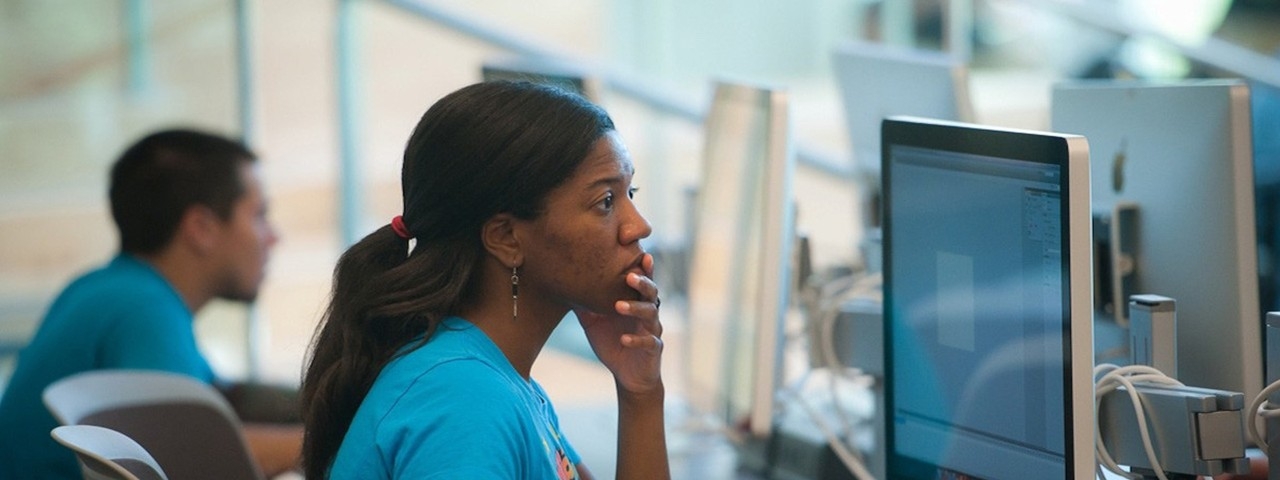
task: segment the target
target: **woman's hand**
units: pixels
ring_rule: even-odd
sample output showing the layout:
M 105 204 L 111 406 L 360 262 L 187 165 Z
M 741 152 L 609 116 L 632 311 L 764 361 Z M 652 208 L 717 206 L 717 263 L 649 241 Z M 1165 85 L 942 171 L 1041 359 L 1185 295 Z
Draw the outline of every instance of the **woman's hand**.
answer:
M 608 314 L 601 314 L 579 309 L 575 312 L 595 354 L 614 376 L 620 391 L 640 394 L 661 392 L 660 360 L 663 346 L 661 338 L 662 330 L 658 309 L 660 303 L 657 284 L 652 280 L 653 268 L 653 256 L 646 254 L 641 263 L 645 276 L 630 272 L 626 279 L 627 284 L 639 293 L 640 300 L 619 300 L 614 304 L 615 312 Z
M 646 254 L 640 263 L 644 274 L 628 273 L 626 283 L 639 294 L 639 300 L 617 300 L 612 314 L 600 314 L 582 310 L 575 310 L 595 354 L 612 373 L 618 390 L 619 409 L 617 478 L 621 480 L 638 479 L 670 479 L 670 472 L 664 431 L 664 390 L 660 372 L 660 362 L 663 345 L 661 338 L 662 331 L 658 308 L 660 304 L 657 285 L 653 281 L 653 256 Z

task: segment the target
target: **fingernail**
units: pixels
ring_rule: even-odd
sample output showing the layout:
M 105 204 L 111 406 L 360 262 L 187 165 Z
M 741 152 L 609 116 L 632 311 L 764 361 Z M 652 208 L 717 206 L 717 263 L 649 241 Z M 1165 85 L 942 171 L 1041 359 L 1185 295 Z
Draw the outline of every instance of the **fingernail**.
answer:
M 623 301 L 618 301 L 615 306 L 618 312 L 624 314 L 630 313 L 631 309 L 630 303 Z

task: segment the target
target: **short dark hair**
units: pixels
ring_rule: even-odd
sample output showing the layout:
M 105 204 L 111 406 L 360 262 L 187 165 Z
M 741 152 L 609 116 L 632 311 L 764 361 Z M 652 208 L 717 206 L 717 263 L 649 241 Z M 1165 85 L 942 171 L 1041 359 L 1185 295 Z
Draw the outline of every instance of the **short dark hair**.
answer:
M 147 254 L 158 252 L 171 242 L 183 213 L 193 205 L 207 206 L 223 220 L 230 219 L 235 201 L 245 193 L 246 186 L 242 184 L 239 167 L 243 164 L 255 162 L 256 156 L 243 143 L 220 135 L 189 129 L 169 129 L 147 135 L 126 149 L 112 167 L 109 194 L 112 215 L 120 235 L 121 250 L 128 253 Z

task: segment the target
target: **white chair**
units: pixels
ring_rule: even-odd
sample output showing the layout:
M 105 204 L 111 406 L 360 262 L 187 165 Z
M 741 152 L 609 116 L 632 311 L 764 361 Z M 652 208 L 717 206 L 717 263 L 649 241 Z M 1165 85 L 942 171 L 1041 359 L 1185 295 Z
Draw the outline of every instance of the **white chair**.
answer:
M 250 454 L 237 417 L 225 398 L 211 386 L 184 375 L 155 371 L 127 370 L 101 370 L 80 373 L 51 384 L 43 393 L 44 404 L 63 425 L 94 425 L 113 429 L 133 439 L 150 453 L 168 475 L 178 479 L 262 480 L 264 476 Z
M 124 434 L 107 428 L 89 425 L 71 425 L 58 427 L 52 430 L 51 435 L 56 441 L 72 450 L 80 462 L 85 480 L 169 480 L 163 470 L 153 457 L 139 444 Z

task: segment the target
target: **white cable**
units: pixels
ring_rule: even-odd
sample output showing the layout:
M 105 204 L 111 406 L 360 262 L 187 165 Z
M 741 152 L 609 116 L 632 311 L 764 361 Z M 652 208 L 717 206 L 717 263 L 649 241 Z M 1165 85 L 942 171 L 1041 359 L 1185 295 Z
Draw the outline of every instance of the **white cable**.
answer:
M 846 367 L 840 362 L 834 345 L 835 325 L 840 313 L 840 306 L 848 300 L 858 297 L 880 300 L 879 289 L 881 282 L 879 275 L 852 275 L 835 278 L 806 289 L 800 293 L 800 299 L 811 319 L 806 325 L 806 329 L 812 329 L 809 337 L 816 345 L 811 343 L 808 347 L 817 349 L 819 363 L 826 367 L 831 374 L 828 379 L 831 391 L 833 408 L 846 434 L 851 435 L 857 427 L 840 406 L 837 384 L 837 379 L 851 376 Z M 803 389 L 810 377 L 811 370 L 806 372 L 794 386 L 780 390 L 795 400 L 819 429 L 834 452 L 849 471 L 861 480 L 875 480 L 858 456 L 848 447 L 819 414 L 804 398 Z
M 1126 472 L 1123 472 L 1111 456 L 1102 441 L 1100 428 L 1095 428 L 1095 449 L 1097 453 L 1097 464 L 1106 467 L 1107 469 L 1117 473 L 1126 478 L 1134 478 Z M 1106 364 L 1102 364 L 1094 368 L 1093 373 L 1095 380 L 1095 412 L 1098 410 L 1099 400 L 1102 396 L 1099 392 L 1100 388 L 1097 385 L 1097 378 L 1100 373 L 1118 368 L 1114 365 Z M 1097 476 L 1104 477 L 1100 469 Z
M 1177 386 L 1184 385 L 1154 368 L 1143 365 L 1137 365 L 1121 367 L 1113 364 L 1101 364 L 1093 369 L 1095 380 L 1095 412 L 1099 407 L 1101 399 L 1107 394 L 1124 387 L 1133 405 L 1140 436 L 1149 463 L 1160 480 L 1168 480 L 1164 471 L 1156 456 L 1148 428 L 1141 399 L 1133 383 L 1138 382 Z M 1140 477 L 1121 469 L 1110 455 L 1102 440 L 1100 428 L 1095 428 L 1095 448 L 1097 452 L 1099 464 L 1116 473 L 1127 478 L 1135 479 Z
M 1098 457 L 1097 463 L 1112 471 L 1117 473 L 1126 478 L 1135 478 L 1128 473 L 1121 470 L 1109 453 L 1101 439 L 1101 428 L 1095 428 L 1095 448 Z M 1095 413 L 1098 409 L 1099 401 L 1102 395 L 1097 392 L 1101 389 L 1097 385 L 1096 377 L 1106 368 L 1115 366 L 1104 364 L 1094 368 L 1095 386 Z M 1100 477 L 1102 472 L 1099 470 Z
M 1140 399 L 1133 385 L 1133 381 L 1156 383 L 1170 385 L 1182 385 L 1153 368 L 1145 366 L 1118 367 L 1114 365 L 1105 364 L 1095 368 L 1095 377 L 1100 373 L 1107 372 L 1097 382 L 1095 402 L 1095 409 L 1103 396 L 1117 389 L 1121 386 L 1125 387 L 1133 405 L 1146 455 L 1158 477 L 1162 480 L 1167 480 L 1155 454 L 1146 425 L 1145 415 L 1142 409 Z M 1100 431 L 1094 438 L 1100 462 L 1110 470 L 1130 478 L 1137 478 L 1121 470 L 1109 454 L 1101 440 Z
M 830 309 L 831 314 L 823 314 L 820 319 L 820 336 L 816 339 L 820 349 L 823 362 L 830 373 L 828 381 L 829 390 L 831 395 L 833 408 L 841 422 L 843 436 L 848 437 L 855 431 L 856 425 L 840 405 L 839 388 L 839 379 L 849 376 L 844 373 L 844 365 L 840 362 L 834 346 L 835 336 L 835 327 L 839 309 Z
M 882 282 L 882 278 L 878 273 L 857 278 L 848 277 L 831 281 L 841 290 L 834 292 L 828 291 L 824 287 L 819 299 L 818 317 L 815 322 L 818 329 L 819 351 L 823 364 L 834 372 L 845 372 L 845 367 L 840 362 L 834 345 L 835 335 L 835 325 L 840 313 L 840 308 L 845 302 L 857 298 L 863 298 L 873 301 L 882 301 L 882 296 L 879 292 Z
M 829 384 L 836 414 L 841 421 L 842 429 L 846 436 L 851 435 L 856 428 L 855 423 L 843 409 L 839 408 L 839 396 L 836 378 L 845 377 L 859 382 L 863 379 L 849 373 L 847 368 L 840 362 L 835 344 L 835 326 L 840 314 L 840 307 L 846 302 L 855 298 L 866 298 L 870 300 L 880 300 L 879 289 L 882 282 L 880 274 L 839 277 L 819 286 L 816 297 L 812 299 L 816 305 L 813 313 L 815 317 L 810 327 L 816 329 L 816 335 L 810 336 L 818 344 L 809 346 L 817 349 L 820 361 L 833 375 Z
M 853 475 L 860 480 L 875 480 L 872 475 L 856 454 L 851 451 L 831 430 L 818 413 L 802 396 L 789 391 L 793 398 L 805 411 L 813 423 L 817 426 L 836 455 Z
M 1264 436 L 1259 433 L 1257 422 L 1270 418 L 1280 417 L 1280 407 L 1270 402 L 1269 399 L 1271 395 L 1280 390 L 1280 381 L 1276 381 L 1264 388 L 1251 402 L 1247 412 L 1256 415 L 1247 422 L 1248 432 L 1254 443 L 1260 447 L 1262 451 L 1267 452 L 1269 448 L 1267 440 Z
M 1136 366 L 1120 367 L 1108 364 L 1103 364 L 1094 369 L 1094 376 L 1103 375 L 1096 381 L 1095 396 L 1095 411 L 1102 397 L 1123 386 L 1131 399 L 1147 458 L 1153 469 L 1161 480 L 1167 480 L 1155 454 L 1146 425 L 1145 416 L 1140 399 L 1133 384 L 1134 381 L 1176 385 L 1181 385 L 1153 368 L 1145 366 Z M 1128 478 L 1138 478 L 1120 469 L 1101 440 L 1100 428 L 1095 431 L 1095 444 L 1100 463 L 1108 469 Z

